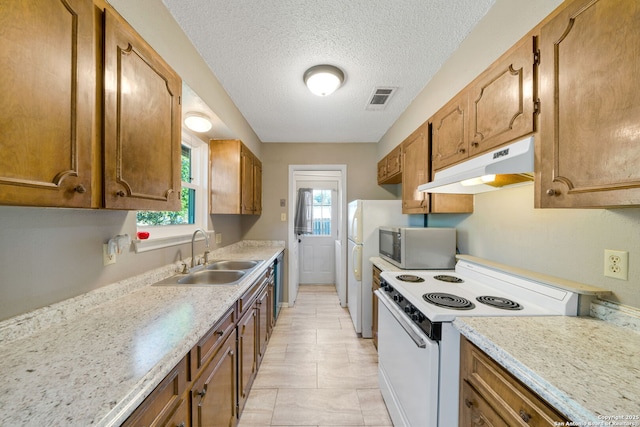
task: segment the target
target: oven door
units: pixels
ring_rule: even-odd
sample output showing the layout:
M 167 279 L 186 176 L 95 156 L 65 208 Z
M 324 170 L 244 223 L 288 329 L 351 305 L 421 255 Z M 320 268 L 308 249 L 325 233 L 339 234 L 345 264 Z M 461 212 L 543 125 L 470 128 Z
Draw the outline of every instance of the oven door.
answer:
M 378 309 L 378 329 L 379 381 L 382 394 L 394 425 L 412 427 L 418 426 L 437 427 L 438 412 L 439 350 L 437 342 L 431 340 L 415 326 L 405 313 L 399 309 L 391 299 L 379 289 L 376 293 L 379 300 Z

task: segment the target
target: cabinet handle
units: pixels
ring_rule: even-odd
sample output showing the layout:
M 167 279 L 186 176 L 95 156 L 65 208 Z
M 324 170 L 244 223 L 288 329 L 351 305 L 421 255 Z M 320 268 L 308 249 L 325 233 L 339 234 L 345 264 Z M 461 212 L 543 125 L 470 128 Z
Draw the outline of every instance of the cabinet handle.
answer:
M 216 331 L 215 334 L 219 336 L 220 336 L 224 335 L 224 331 Z
M 77 193 L 82 194 L 86 192 L 86 188 L 81 184 L 78 184 L 74 189 Z
M 479 146 L 479 142 L 475 141 L 474 141 L 470 144 L 474 147 L 478 147 Z
M 530 419 L 531 419 L 531 415 L 527 413 L 522 409 L 519 412 L 519 414 L 521 418 L 525 423 L 529 423 Z
M 546 192 L 546 193 L 548 196 L 552 196 L 559 195 L 559 191 L 558 193 L 555 189 L 548 189 Z
M 467 398 L 465 398 L 465 402 L 464 402 L 467 407 L 468 408 L 472 408 L 474 405 L 474 403 Z
M 124 197 L 125 196 L 125 192 L 121 190 L 117 192 L 116 191 L 116 195 L 120 197 Z
M 177 427 L 186 427 L 186 425 L 184 421 L 179 424 L 175 426 Z
M 460 148 L 458 151 L 458 153 L 462 153 L 461 154 L 466 152 L 466 149 L 464 148 Z
M 194 393 L 198 396 L 203 397 L 206 395 L 206 389 L 205 387 L 202 391 Z

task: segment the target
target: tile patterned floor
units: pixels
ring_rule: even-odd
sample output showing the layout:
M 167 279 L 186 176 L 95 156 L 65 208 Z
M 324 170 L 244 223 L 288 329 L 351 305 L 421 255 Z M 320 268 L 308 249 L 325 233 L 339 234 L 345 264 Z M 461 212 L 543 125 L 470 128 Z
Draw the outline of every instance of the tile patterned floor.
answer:
M 335 287 L 322 285 L 305 285 L 299 287 L 299 294 L 294 308 L 282 308 L 261 366 L 253 385 L 238 427 L 297 426 L 359 426 L 384 427 L 392 425 L 378 387 L 377 370 L 377 354 L 371 339 L 361 339 L 357 337 L 347 310 L 340 307 Z

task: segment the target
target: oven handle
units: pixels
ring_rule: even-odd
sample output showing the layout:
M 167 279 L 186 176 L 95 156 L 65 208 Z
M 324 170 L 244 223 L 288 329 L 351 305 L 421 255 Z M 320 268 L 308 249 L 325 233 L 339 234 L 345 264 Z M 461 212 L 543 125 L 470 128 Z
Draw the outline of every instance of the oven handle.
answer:
M 381 303 L 388 309 L 390 313 L 407 333 L 414 342 L 418 348 L 426 348 L 426 344 L 424 340 L 417 332 L 413 330 L 412 325 L 408 324 L 405 318 L 405 314 L 398 308 L 382 290 L 379 289 L 374 292 L 378 298 L 380 303 Z

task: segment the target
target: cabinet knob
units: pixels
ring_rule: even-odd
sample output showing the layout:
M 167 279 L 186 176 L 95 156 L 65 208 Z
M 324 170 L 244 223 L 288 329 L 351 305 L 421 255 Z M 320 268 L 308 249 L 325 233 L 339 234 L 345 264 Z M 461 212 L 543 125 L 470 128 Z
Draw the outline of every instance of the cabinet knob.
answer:
M 474 405 L 472 401 L 467 398 L 466 398 L 464 402 L 467 408 L 472 408 Z
M 519 412 L 519 414 L 521 418 L 525 423 L 529 423 L 530 419 L 531 419 L 531 415 L 526 412 L 522 409 Z
M 206 389 L 205 387 L 202 391 L 194 393 L 198 396 L 203 397 L 206 395 Z
M 466 149 L 464 148 L 460 148 L 458 151 L 458 153 L 462 154 L 466 152 Z
M 86 192 L 86 188 L 81 184 L 78 184 L 74 189 L 77 193 L 82 194 Z
M 125 195 L 126 195 L 124 191 L 120 190 L 121 191 L 116 192 L 116 195 L 120 197 L 125 197 Z
M 550 196 L 554 196 L 559 194 L 559 192 L 558 192 L 554 189 L 548 189 L 546 192 L 547 195 Z
M 184 421 L 182 422 L 181 423 L 176 425 L 176 427 L 186 427 L 186 425 Z
M 224 333 L 224 331 L 216 331 L 215 334 L 219 336 L 222 336 Z
M 478 147 L 479 146 L 479 142 L 475 141 L 474 141 L 470 144 L 474 147 Z

